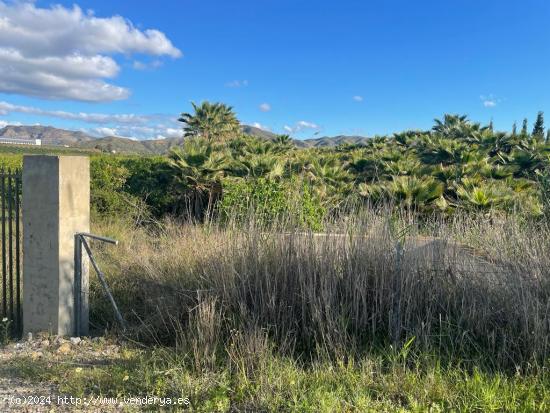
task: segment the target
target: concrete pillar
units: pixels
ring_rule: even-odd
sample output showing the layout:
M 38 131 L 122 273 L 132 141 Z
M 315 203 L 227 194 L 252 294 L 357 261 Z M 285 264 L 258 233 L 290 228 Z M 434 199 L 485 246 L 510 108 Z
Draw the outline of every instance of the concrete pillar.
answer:
M 72 335 L 75 330 L 76 322 L 74 315 L 74 254 L 75 232 L 89 232 L 90 200 L 90 171 L 88 158 L 79 156 L 25 156 L 23 162 L 23 196 L 22 209 L 23 233 L 23 333 L 44 331 L 60 335 Z M 85 335 L 89 329 L 87 321 L 88 313 L 88 272 L 85 264 L 82 275 L 83 309 L 80 331 Z

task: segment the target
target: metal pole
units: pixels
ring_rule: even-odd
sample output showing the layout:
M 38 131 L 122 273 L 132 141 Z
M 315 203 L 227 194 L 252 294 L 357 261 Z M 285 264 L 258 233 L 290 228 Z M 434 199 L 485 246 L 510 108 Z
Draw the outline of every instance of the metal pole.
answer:
M 74 314 L 75 322 L 74 329 L 76 337 L 79 337 L 81 333 L 82 296 L 82 239 L 80 234 L 76 234 L 74 242 L 75 247 L 74 254 L 75 267 L 74 269 L 75 273 L 74 278 L 74 295 L 75 309 Z
M 118 241 L 113 239 L 88 233 L 78 233 L 77 235 L 81 236 L 82 237 L 86 237 L 105 242 L 115 245 L 118 245 Z
M 14 324 L 15 322 L 14 299 L 14 276 L 13 269 L 14 271 L 13 236 L 13 178 L 12 174 L 11 169 L 8 169 L 8 238 L 8 260 L 9 278 L 10 314 L 10 318 Z
M 15 178 L 15 227 L 16 237 L 15 241 L 16 267 L 16 303 L 17 307 L 16 311 L 17 315 L 17 323 L 18 329 L 17 334 L 21 333 L 22 320 L 21 305 L 21 291 L 20 250 L 20 220 L 21 216 L 20 211 L 21 182 L 21 170 L 17 170 Z
M 117 305 L 107 284 L 105 278 L 103 274 L 96 263 L 91 250 L 83 234 L 80 234 L 80 238 L 85 249 L 94 268 L 99 278 L 101 284 L 114 310 L 117 320 L 123 329 L 124 331 L 126 328 L 126 324 L 119 310 Z M 93 237 L 98 239 L 101 237 Z
M 7 274 L 6 251 L 6 228 L 5 221 L 6 223 L 5 210 L 6 204 L 5 200 L 6 196 L 5 185 L 5 180 L 6 176 L 4 167 L 2 168 L 1 175 L 1 198 L 2 196 L 1 205 L 2 210 L 1 214 L 2 224 L 1 230 L 2 240 L 2 311 L 3 315 L 7 317 Z

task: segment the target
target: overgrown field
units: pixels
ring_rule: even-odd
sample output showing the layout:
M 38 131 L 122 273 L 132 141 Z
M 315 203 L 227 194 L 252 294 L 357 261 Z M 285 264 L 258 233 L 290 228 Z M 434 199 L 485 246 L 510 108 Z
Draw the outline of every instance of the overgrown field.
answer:
M 71 362 L 59 365 L 50 360 L 17 360 L 14 368 L 26 377 L 57 382 L 63 391 L 76 394 L 126 395 L 139 393 L 189 397 L 196 411 L 548 411 L 550 407 L 550 226 L 550 143 L 537 133 L 500 133 L 457 116 L 447 116 L 430 131 L 409 132 L 371 140 L 364 146 L 299 149 L 284 135 L 271 142 L 246 136 L 207 138 L 203 131 L 166 156 L 143 157 L 96 154 L 91 156 L 93 231 L 122 241 L 119 246 L 93 245 L 129 328 L 123 332 L 118 329 L 110 306 L 93 274 L 91 288 L 92 325 L 96 332 L 110 331 L 125 343 L 123 356 L 104 365 L 85 364 L 74 372 Z M 20 154 L 3 154 L 0 160 L 12 167 L 21 162 Z
M 514 218 L 460 215 L 450 219 L 419 220 L 407 212 L 395 213 L 388 209 L 367 209 L 327 225 L 324 234 L 260 225 L 251 220 L 247 226 L 210 224 L 200 226 L 165 220 L 154 229 L 133 228 L 113 222 L 98 224 L 94 231 L 121 239 L 119 247 L 96 247 L 120 306 L 131 327 L 125 334 L 129 339 L 159 350 L 132 353 L 129 371 L 146 378 L 140 385 L 152 391 L 175 393 L 183 388 L 194 395 L 197 409 L 272 411 L 546 411 L 550 406 L 548 363 L 550 352 L 550 262 L 547 252 L 550 245 L 550 232 L 547 226 L 520 222 Z M 91 298 L 94 327 L 116 326 L 111 310 L 97 282 L 93 282 Z M 164 377 L 153 380 L 155 370 L 166 372 Z M 118 383 L 114 388 L 123 389 L 131 384 Z M 94 380 L 108 380 L 97 375 Z

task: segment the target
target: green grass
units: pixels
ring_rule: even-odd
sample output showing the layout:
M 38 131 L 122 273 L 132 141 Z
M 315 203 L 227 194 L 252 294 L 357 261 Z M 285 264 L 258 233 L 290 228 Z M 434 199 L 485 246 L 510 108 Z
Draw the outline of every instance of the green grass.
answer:
M 2 374 L 15 374 L 27 380 L 54 383 L 58 385 L 61 393 L 77 397 L 90 396 L 116 397 L 146 395 L 162 397 L 188 397 L 193 411 L 344 412 L 482 412 L 499 411 L 522 412 L 541 412 L 550 410 L 550 376 L 546 371 L 530 374 L 514 374 L 490 373 L 477 370 L 467 371 L 458 366 L 443 367 L 432 357 L 426 356 L 397 361 L 391 357 L 366 358 L 356 363 L 340 361 L 304 365 L 294 360 L 270 354 L 250 355 L 236 358 L 228 355 L 210 370 L 196 370 L 187 356 L 172 349 L 158 348 L 145 351 L 125 347 L 116 356 L 98 363 L 82 362 L 77 357 L 59 362 L 58 356 L 50 355 L 38 360 L 27 357 L 15 359 L 0 368 Z

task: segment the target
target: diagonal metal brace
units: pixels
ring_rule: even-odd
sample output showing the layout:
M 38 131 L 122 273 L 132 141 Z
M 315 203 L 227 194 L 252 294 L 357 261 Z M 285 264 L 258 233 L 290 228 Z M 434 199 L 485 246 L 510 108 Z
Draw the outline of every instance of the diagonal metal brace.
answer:
M 127 326 L 114 299 L 103 273 L 96 262 L 90 247 L 86 239 L 89 238 L 112 244 L 117 245 L 118 241 L 108 238 L 86 233 L 77 233 L 75 236 L 75 321 L 75 335 L 80 336 L 81 298 L 82 276 L 82 248 L 83 246 L 96 273 L 108 299 L 112 305 L 117 321 L 123 330 L 126 330 Z

